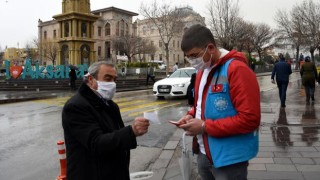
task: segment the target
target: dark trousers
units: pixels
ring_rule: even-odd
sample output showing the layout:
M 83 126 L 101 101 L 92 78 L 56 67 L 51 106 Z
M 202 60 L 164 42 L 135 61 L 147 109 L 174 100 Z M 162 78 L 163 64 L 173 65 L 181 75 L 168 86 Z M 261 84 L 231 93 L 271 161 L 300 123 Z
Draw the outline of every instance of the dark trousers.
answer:
M 212 164 L 211 164 L 206 155 L 199 153 L 197 159 L 198 167 L 198 171 L 200 175 L 202 180 L 247 180 L 248 166 L 248 161 L 243 162 L 230 165 L 218 168 L 214 168 Z
M 148 85 L 149 77 L 154 83 L 155 81 L 155 76 L 151 75 L 147 75 L 146 84 L 147 85 Z
M 309 102 L 310 100 L 310 96 L 311 98 L 314 102 L 314 98 L 315 86 L 311 85 L 304 85 L 306 97 L 306 101 Z
M 76 90 L 76 85 L 75 80 L 71 80 L 70 83 L 70 87 L 72 90 Z
M 286 97 L 286 93 L 288 85 L 289 82 L 287 81 L 277 81 L 277 85 L 279 92 L 279 97 L 281 102 L 281 106 L 285 106 Z

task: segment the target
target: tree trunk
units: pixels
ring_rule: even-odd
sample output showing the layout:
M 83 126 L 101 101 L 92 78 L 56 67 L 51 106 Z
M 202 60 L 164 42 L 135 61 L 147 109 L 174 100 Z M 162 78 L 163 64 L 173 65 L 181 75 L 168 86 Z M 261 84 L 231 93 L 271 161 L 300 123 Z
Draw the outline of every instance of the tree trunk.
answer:
M 314 62 L 315 62 L 314 56 L 315 48 L 311 47 L 313 48 L 310 48 L 311 59 L 313 63 Z
M 169 73 L 169 43 L 165 43 L 166 58 L 166 75 L 170 74 Z
M 300 69 L 300 65 L 299 52 L 299 46 L 297 46 L 296 49 L 296 65 L 295 70 L 296 70 Z

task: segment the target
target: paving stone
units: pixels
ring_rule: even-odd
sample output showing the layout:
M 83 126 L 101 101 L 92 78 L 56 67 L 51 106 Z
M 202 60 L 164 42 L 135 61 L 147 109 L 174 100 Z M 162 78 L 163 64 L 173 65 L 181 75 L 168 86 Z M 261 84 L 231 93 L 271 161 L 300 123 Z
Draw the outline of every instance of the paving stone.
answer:
M 319 180 L 320 178 L 320 172 L 304 172 L 302 173 L 305 179 L 306 180 Z
M 157 159 L 153 166 L 152 165 L 152 170 L 157 170 L 162 169 L 167 167 L 170 161 L 170 159 Z
M 296 152 L 274 152 L 275 157 L 302 157 L 300 153 Z
M 292 171 L 297 171 L 296 167 L 294 165 L 282 164 L 266 164 L 267 171 L 281 171 L 281 172 L 285 171 L 294 172 Z
M 320 152 L 301 152 L 302 156 L 303 157 L 312 157 L 316 158 L 320 157 Z
M 290 158 L 273 158 L 275 164 L 292 164 L 292 162 Z
M 160 155 L 159 158 L 160 159 L 171 159 L 173 155 L 174 151 L 175 150 L 163 150 Z
M 257 180 L 272 180 L 276 179 L 287 180 L 304 180 L 303 175 L 299 172 L 284 172 L 266 171 L 249 171 L 248 174 L 248 179 Z
M 162 169 L 153 170 L 153 175 L 151 179 L 154 180 L 163 180 L 163 178 L 166 172 L 166 169 L 164 168 L 160 168 Z
M 314 162 L 315 161 L 316 164 L 320 164 L 320 158 L 312 158 Z
M 272 152 L 263 152 L 259 151 L 257 156 L 258 158 L 267 157 L 274 157 L 274 153 Z
M 297 167 L 298 171 L 307 172 L 320 172 L 320 165 L 304 165 L 296 164 L 296 169 Z M 319 178 L 320 180 L 320 177 Z
M 273 158 L 255 158 L 251 160 L 250 159 L 249 163 L 258 164 L 264 164 L 269 163 L 273 164 L 274 163 Z
M 164 148 L 162 149 L 167 150 L 174 150 L 177 146 L 179 142 L 180 141 L 168 141 Z
M 251 171 L 249 170 L 256 171 L 266 171 L 266 167 L 265 164 L 257 164 L 249 163 L 248 170 Z
M 316 152 L 319 154 L 318 158 L 319 156 L 320 158 L 320 152 L 317 152 L 317 149 L 314 147 L 291 147 L 287 149 L 289 150 L 287 151 L 292 152 Z
M 291 158 L 291 161 L 295 164 L 303 164 L 308 165 L 315 164 L 315 162 L 310 158 Z

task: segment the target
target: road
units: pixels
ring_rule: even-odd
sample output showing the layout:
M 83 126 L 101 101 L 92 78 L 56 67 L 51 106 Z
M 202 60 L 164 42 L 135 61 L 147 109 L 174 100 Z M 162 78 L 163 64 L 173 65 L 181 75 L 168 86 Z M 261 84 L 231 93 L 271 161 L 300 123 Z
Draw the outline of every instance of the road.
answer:
M 66 96 L 53 99 L 41 100 L 0 105 L 0 176 L 0 180 L 34 180 L 53 179 L 59 174 L 59 162 L 56 144 L 57 140 L 63 139 L 63 135 L 61 123 L 61 111 L 64 104 L 70 96 Z M 130 125 L 135 116 L 142 116 L 143 112 L 154 111 L 157 115 L 162 124 L 151 124 L 149 131 L 146 135 L 138 138 L 139 148 L 132 151 L 131 171 L 138 171 L 145 170 L 151 161 L 158 157 L 162 149 L 177 127 L 166 122 L 169 120 L 178 120 L 189 108 L 187 104 L 187 100 L 182 98 L 167 98 L 163 100 L 158 100 L 152 94 L 152 90 L 145 90 L 143 91 L 137 91 L 118 93 L 114 99 L 120 107 L 123 119 L 126 125 Z M 258 79 L 262 94 L 275 89 L 276 85 L 270 83 L 270 76 L 260 76 Z M 300 75 L 296 73 L 291 76 L 291 82 L 300 79 Z M 278 94 L 273 93 L 273 97 Z

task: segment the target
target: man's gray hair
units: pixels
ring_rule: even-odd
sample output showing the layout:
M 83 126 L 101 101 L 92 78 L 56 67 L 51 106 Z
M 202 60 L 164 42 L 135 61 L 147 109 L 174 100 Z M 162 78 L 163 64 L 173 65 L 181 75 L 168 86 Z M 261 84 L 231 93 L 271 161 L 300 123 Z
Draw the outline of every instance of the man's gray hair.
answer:
M 83 82 L 86 83 L 88 82 L 88 75 L 90 75 L 94 77 L 96 80 L 97 78 L 97 76 L 99 72 L 100 68 L 101 65 L 105 65 L 110 67 L 115 68 L 114 64 L 110 63 L 109 63 L 106 61 L 99 61 L 97 62 L 96 62 L 91 65 L 90 66 L 88 69 L 88 74 L 84 75 L 83 78 Z

